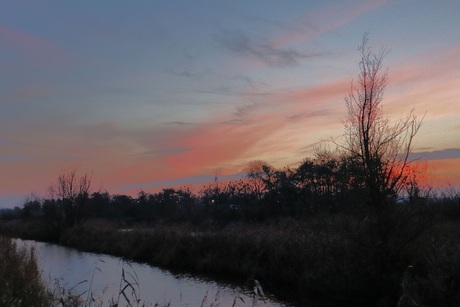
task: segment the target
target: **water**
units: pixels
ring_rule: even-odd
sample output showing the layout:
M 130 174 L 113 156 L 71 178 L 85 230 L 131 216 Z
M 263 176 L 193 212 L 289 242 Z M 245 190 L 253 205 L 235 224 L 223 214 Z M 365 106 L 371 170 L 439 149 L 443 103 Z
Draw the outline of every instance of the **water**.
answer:
M 128 287 L 124 292 L 132 303 L 136 296 L 147 306 L 167 306 L 217 306 L 250 306 L 287 306 L 269 299 L 256 298 L 251 292 L 240 287 L 216 282 L 185 275 L 177 275 L 165 270 L 145 264 L 124 262 L 119 258 L 106 255 L 100 255 L 83 252 L 53 244 L 31 241 L 16 240 L 18 246 L 34 247 L 38 264 L 42 272 L 42 276 L 49 287 L 55 287 L 56 282 L 68 289 L 72 288 L 75 293 L 82 294 L 81 299 L 88 301 L 90 306 L 109 306 L 111 301 L 119 302 L 119 306 L 126 306 L 127 302 L 123 295 L 119 296 L 120 289 L 128 285 Z M 130 289 L 129 283 L 135 290 L 134 295 Z M 92 295 L 94 301 L 90 300 Z

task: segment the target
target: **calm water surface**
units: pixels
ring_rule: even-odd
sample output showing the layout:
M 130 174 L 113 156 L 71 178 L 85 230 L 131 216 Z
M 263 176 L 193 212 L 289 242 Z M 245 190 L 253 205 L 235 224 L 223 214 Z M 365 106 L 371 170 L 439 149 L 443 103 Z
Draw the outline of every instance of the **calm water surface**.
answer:
M 18 246 L 34 247 L 36 251 L 36 257 L 45 281 L 51 287 L 58 281 L 60 285 L 68 289 L 73 288 L 74 292 L 82 294 L 81 299 L 86 300 L 89 292 L 96 300 L 90 306 L 109 306 L 109 302 L 113 299 L 123 306 L 127 304 L 125 299 L 118 295 L 120 287 L 124 287 L 127 283 L 121 279 L 124 270 L 126 280 L 133 285 L 137 282 L 139 286 L 135 286 L 138 298 L 148 306 L 158 305 L 163 306 L 170 304 L 170 306 L 214 306 L 218 305 L 223 307 L 228 306 L 287 306 L 287 305 L 268 299 L 255 298 L 249 291 L 240 287 L 219 283 L 190 276 L 175 274 L 149 265 L 122 261 L 120 258 L 83 252 L 57 245 L 41 242 L 17 240 Z M 127 290 L 128 299 L 133 300 L 132 291 Z

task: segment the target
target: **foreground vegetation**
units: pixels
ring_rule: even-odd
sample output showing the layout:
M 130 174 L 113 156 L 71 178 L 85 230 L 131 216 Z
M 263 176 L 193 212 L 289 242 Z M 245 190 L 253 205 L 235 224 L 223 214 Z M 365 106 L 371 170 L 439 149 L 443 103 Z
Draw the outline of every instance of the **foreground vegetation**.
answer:
M 249 279 L 258 279 L 265 290 L 300 306 L 458 306 L 460 302 L 460 226 L 460 194 L 420 198 L 395 205 L 386 217 L 386 236 L 383 242 L 378 226 L 379 220 L 364 208 L 353 211 L 351 206 L 332 213 L 328 210 L 316 211 L 307 217 L 268 218 L 263 220 L 232 220 L 227 223 L 210 221 L 194 222 L 192 218 L 187 222 L 176 222 L 154 219 L 150 222 L 133 222 L 131 218 L 93 218 L 62 230 L 57 239 L 55 234 L 45 232 L 43 216 L 32 218 L 4 216 L 0 224 L 0 233 L 29 238 L 46 239 L 82 250 L 110 254 L 173 269 L 208 275 L 244 284 Z
M 81 302 L 78 297 L 72 294 L 69 290 L 59 286 L 58 284 L 51 288 L 47 287 L 44 283 L 35 258 L 35 253 L 33 249 L 29 249 L 25 247 L 19 247 L 11 238 L 0 237 L 0 306 L 11 306 L 18 307 L 41 306 L 45 307 L 52 306 L 79 306 Z
M 49 306 L 50 302 L 46 288 L 42 282 L 39 270 L 35 261 L 34 252 L 23 249 L 19 249 L 10 238 L 0 237 L 0 306 Z
M 199 228 L 188 225 L 161 225 L 132 228 L 128 231 L 107 223 L 95 222 L 85 224 L 66 233 L 62 238 L 63 243 L 86 250 L 113 254 L 172 268 L 236 279 L 241 282 L 254 278 L 260 281 L 266 290 L 301 306 L 395 306 L 400 300 L 400 306 L 411 306 L 415 304 L 429 306 L 458 306 L 460 302 L 460 249 L 457 243 L 460 238 L 459 220 L 443 219 L 442 212 L 426 207 L 413 212 L 413 208 L 401 208 L 388 222 L 399 228 L 388 233 L 388 244 L 384 244 L 375 230 L 375 220 L 369 217 L 343 214 L 332 215 L 321 215 L 305 220 L 286 219 L 254 224 L 238 223 L 215 229 Z

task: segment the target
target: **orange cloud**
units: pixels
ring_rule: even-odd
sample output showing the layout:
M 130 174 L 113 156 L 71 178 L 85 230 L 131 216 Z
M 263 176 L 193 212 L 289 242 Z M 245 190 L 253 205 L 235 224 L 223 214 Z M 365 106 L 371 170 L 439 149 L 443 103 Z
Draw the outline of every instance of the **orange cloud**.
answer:
M 451 158 L 453 159 L 430 160 L 428 162 L 430 177 L 429 183 L 434 187 L 460 186 L 460 158 Z
M 180 152 L 171 153 L 161 158 L 162 163 L 168 167 L 169 178 L 175 178 L 206 173 L 211 174 L 217 169 L 223 169 L 229 172 L 239 172 L 247 161 L 258 159 L 272 159 L 287 162 L 287 155 L 298 158 L 299 148 L 305 146 L 313 140 L 305 140 L 316 132 L 313 128 L 319 125 L 340 124 L 339 118 L 331 117 L 329 112 L 336 112 L 336 102 L 341 101 L 349 86 L 349 80 L 337 80 L 324 85 L 300 89 L 284 94 L 265 97 L 263 101 L 239 109 L 234 115 L 220 116 L 208 123 L 192 127 L 187 130 L 172 137 L 168 144 L 168 148 L 180 148 L 187 149 Z M 329 106 L 333 102 L 335 107 Z
M 217 121 L 211 124 L 207 124 L 191 129 L 185 133 L 176 137 L 170 142 L 172 146 L 187 148 L 188 150 L 181 153 L 171 154 L 164 157 L 164 163 L 170 168 L 172 177 L 200 174 L 204 169 L 212 173 L 213 170 L 224 167 L 232 168 L 231 171 L 236 172 L 241 170 L 242 165 L 234 165 L 235 161 L 248 158 L 247 153 L 252 148 L 259 142 L 281 127 L 283 124 L 275 115 L 264 115 L 239 123 L 232 123 L 225 120 Z

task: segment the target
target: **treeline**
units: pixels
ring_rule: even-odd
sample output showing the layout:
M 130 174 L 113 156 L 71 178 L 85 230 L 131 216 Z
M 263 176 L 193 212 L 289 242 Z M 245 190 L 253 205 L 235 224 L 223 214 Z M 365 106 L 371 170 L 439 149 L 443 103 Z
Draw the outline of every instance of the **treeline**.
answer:
M 2 219 L 21 218 L 40 221 L 52 233 L 79 224 L 88 219 L 107 219 L 129 224 L 143 222 L 190 223 L 196 225 L 214 224 L 223 226 L 231 222 L 260 222 L 287 217 L 294 218 L 306 218 L 325 212 L 329 213 L 366 210 L 358 205 L 366 203 L 367 193 L 359 166 L 350 158 L 342 157 L 323 151 L 314 158 L 305 160 L 298 168 L 278 170 L 261 161 L 252 161 L 246 168 L 247 178 L 228 182 L 220 182 L 218 178 L 195 193 L 188 188 L 168 188 L 156 193 L 139 192 L 137 197 L 122 195 L 111 195 L 107 192 L 91 192 L 90 183 L 86 175 L 79 177 L 76 171 L 69 171 L 60 175 L 57 182 L 52 185 L 53 196 L 41 199 L 36 196 L 26 201 L 22 208 L 1 211 Z M 411 182 L 401 203 L 421 196 L 415 184 Z M 394 201 L 398 195 L 394 194 Z
M 357 166 L 351 167 L 350 160 L 324 153 L 292 170 L 277 170 L 259 161 L 248 164 L 246 179 L 227 183 L 217 181 L 209 184 L 196 194 L 185 188 L 168 189 L 152 194 L 141 192 L 135 197 L 98 192 L 86 193 L 80 185 L 82 178 L 71 172 L 60 176 L 62 191 L 55 190 L 54 197 L 28 200 L 22 208 L 4 211 L 0 220 L 0 233 L 27 238 L 50 240 L 86 251 L 105 253 L 175 269 L 202 274 L 216 275 L 243 281 L 252 277 L 257 278 L 268 291 L 299 306 L 435 306 L 457 306 L 460 302 L 460 250 L 457 243 L 460 238 L 460 194 L 454 192 L 442 195 L 418 188 L 416 182 L 408 183 L 405 193 L 388 195 L 388 206 L 383 213 L 368 204 L 371 198 Z M 62 198 L 64 191 L 74 191 L 75 194 Z
M 189 188 L 167 188 L 157 193 L 146 193 L 142 191 L 135 197 L 124 195 L 112 195 L 105 191 L 91 192 L 91 182 L 87 175 L 79 176 L 75 169 L 59 175 L 57 182 L 50 187 L 51 197 L 45 198 L 32 197 L 20 208 L 0 210 L 0 217 L 4 220 L 18 219 L 33 220 L 45 231 L 56 236 L 65 228 L 80 224 L 89 219 L 103 219 L 115 221 L 127 226 L 137 223 L 188 223 L 199 226 L 223 226 L 235 222 L 263 222 L 268 220 L 286 218 L 306 219 L 319 214 L 354 213 L 361 215 L 374 215 L 372 206 L 368 206 L 371 196 L 366 186 L 362 168 L 358 161 L 326 151 L 321 151 L 312 159 L 306 159 L 298 168 L 277 170 L 268 164 L 261 161 L 250 162 L 246 168 L 246 178 L 228 182 L 220 182 L 218 178 L 195 193 Z M 404 190 L 399 193 L 394 192 L 385 196 L 392 204 L 436 203 L 443 202 L 448 196 L 437 196 L 427 190 L 420 189 L 415 177 L 407 181 Z

